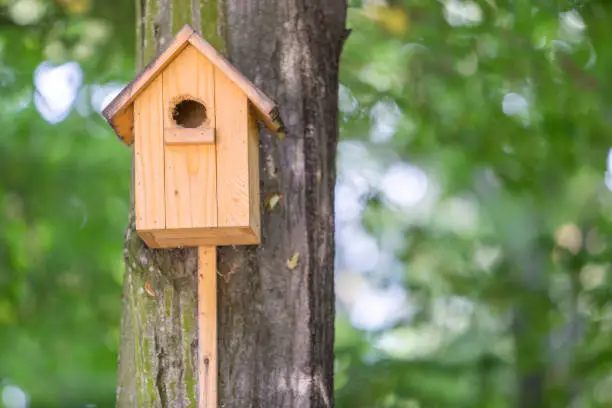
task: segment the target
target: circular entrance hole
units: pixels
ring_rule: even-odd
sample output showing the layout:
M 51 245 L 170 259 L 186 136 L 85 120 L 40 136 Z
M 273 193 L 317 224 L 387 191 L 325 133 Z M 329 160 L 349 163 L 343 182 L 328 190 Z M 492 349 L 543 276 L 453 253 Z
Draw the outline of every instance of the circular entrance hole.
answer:
M 202 125 L 207 120 L 207 115 L 205 106 L 199 102 L 191 99 L 186 99 L 177 103 L 172 111 L 172 118 L 178 126 L 186 128 L 196 128 Z

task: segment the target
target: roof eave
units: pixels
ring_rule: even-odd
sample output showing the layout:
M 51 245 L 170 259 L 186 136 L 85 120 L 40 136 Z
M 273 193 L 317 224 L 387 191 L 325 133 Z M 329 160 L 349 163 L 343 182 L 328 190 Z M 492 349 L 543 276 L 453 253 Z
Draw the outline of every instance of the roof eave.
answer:
M 195 30 L 186 24 L 177 34 L 165 50 L 146 66 L 103 110 L 102 114 L 123 142 L 128 146 L 132 144 L 134 140 L 132 126 L 126 126 L 125 120 L 133 120 L 133 102 L 140 93 L 157 75 L 163 69 L 189 44 L 193 46 L 229 77 L 246 95 L 249 100 L 259 113 L 261 119 L 269 130 L 280 137 L 284 137 L 285 129 L 279 115 L 278 108 L 274 102 L 243 75 L 220 53 L 210 44 L 203 39 Z

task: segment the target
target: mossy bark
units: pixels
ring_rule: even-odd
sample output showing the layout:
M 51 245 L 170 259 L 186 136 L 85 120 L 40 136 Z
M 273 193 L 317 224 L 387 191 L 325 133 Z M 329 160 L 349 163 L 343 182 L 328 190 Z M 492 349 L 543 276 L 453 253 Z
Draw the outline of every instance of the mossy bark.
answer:
M 261 128 L 262 245 L 254 247 L 219 248 L 219 387 L 220 407 L 333 407 L 333 339 L 334 305 L 333 281 L 334 235 L 333 191 L 335 182 L 335 156 L 338 133 L 337 112 L 338 64 L 345 36 L 346 0 L 136 0 L 137 12 L 138 65 L 142 67 L 164 48 L 183 24 L 190 24 L 280 105 L 280 112 L 287 128 L 287 138 L 280 140 Z M 135 232 L 132 218 L 125 240 L 124 306 L 118 374 L 117 403 L 118 407 L 196 407 L 198 392 L 196 289 L 197 250 L 193 249 L 153 250 L 146 247 Z M 281 194 L 282 200 L 273 209 L 265 208 L 265 199 L 273 194 Z M 297 265 L 287 265 L 297 257 Z

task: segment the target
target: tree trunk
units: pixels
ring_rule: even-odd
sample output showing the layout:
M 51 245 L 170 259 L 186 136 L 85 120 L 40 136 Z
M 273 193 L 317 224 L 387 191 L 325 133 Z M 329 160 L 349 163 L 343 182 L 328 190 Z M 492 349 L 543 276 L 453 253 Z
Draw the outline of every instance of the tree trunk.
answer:
M 138 61 L 140 69 L 168 44 L 173 35 L 185 24 L 190 24 L 229 58 L 248 77 L 278 103 L 288 136 L 282 141 L 261 128 L 262 245 L 255 247 L 220 248 L 218 261 L 219 283 L 218 309 L 219 375 L 220 407 L 333 407 L 333 348 L 334 294 L 333 290 L 335 154 L 338 134 L 337 114 L 338 63 L 345 36 L 346 0 L 137 0 Z M 196 249 L 152 250 L 146 247 L 135 232 L 132 215 L 125 242 L 124 304 L 118 373 L 117 401 L 118 407 L 196 407 L 198 394 Z M 277 206 L 265 205 L 266 199 L 273 195 L 281 198 Z

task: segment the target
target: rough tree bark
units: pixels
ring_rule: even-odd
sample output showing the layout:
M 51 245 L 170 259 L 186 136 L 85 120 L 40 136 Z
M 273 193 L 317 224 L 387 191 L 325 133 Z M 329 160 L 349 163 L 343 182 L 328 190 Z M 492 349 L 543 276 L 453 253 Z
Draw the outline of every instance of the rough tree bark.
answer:
M 333 351 L 334 295 L 333 291 L 335 154 L 338 134 L 337 112 L 338 64 L 345 37 L 346 0 L 137 0 L 138 63 L 141 68 L 168 44 L 173 35 L 185 24 L 190 24 L 218 48 L 248 77 L 279 103 L 288 136 L 282 141 L 261 128 L 262 245 L 258 247 L 220 248 L 218 262 L 219 284 L 219 381 L 220 407 L 333 407 Z M 125 249 L 124 309 L 122 320 L 117 393 L 117 406 L 122 407 L 195 407 L 199 391 L 197 383 L 196 249 L 152 250 L 146 247 L 134 232 L 133 218 L 126 232 Z M 283 198 L 271 210 L 264 205 L 266 198 L 277 194 Z M 286 261 L 298 259 L 295 269 Z

